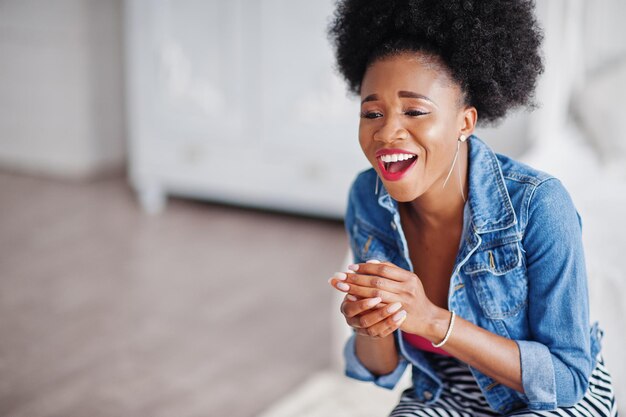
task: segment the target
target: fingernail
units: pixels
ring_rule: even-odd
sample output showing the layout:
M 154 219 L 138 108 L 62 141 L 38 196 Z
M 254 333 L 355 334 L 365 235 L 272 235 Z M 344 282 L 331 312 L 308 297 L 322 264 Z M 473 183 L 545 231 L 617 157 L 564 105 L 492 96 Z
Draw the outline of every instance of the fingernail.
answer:
M 355 272 L 351 270 L 346 270 L 348 271 L 344 271 L 344 273 L 349 274 L 354 274 Z
M 332 276 L 335 278 L 339 280 L 346 280 L 347 276 L 345 273 L 341 272 L 337 272 Z
M 402 306 L 400 302 L 395 302 L 388 307 L 387 310 L 388 313 L 393 313 L 399 310 Z
M 350 264 L 349 266 L 348 264 L 348 269 L 352 271 L 357 271 L 359 267 L 357 264 Z
M 358 299 L 354 296 L 350 294 L 349 293 L 346 297 L 348 300 L 353 301 L 357 301 Z
M 375 297 L 377 298 L 373 298 L 367 301 L 366 304 L 367 306 L 371 307 L 375 306 L 383 300 L 379 297 Z
M 380 264 L 381 262 L 377 260 L 372 259 L 367 261 L 365 262 L 367 263 Z
M 397 312 L 392 318 L 393 321 L 397 322 L 401 321 L 405 319 L 407 314 L 405 310 L 400 310 L 402 311 Z
M 350 287 L 346 284 L 342 282 L 340 282 L 336 284 L 336 286 L 337 288 L 343 291 L 348 291 Z

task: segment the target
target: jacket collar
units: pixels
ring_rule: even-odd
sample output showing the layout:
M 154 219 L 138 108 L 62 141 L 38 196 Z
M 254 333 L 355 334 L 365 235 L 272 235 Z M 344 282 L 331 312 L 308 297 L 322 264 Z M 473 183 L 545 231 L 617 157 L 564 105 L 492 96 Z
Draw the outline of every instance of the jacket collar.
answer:
M 517 223 L 516 216 L 505 183 L 499 161 L 492 149 L 476 136 L 472 135 L 468 140 L 469 150 L 469 208 L 474 229 L 478 233 L 487 233 L 509 228 Z
M 469 154 L 469 189 L 468 204 L 472 227 L 476 233 L 487 233 L 507 229 L 517 223 L 516 217 L 504 180 L 498 159 L 490 147 L 477 137 L 473 135 L 468 138 Z M 397 213 L 397 203 L 388 193 L 385 187 L 381 185 L 380 194 L 378 198 L 378 204 L 393 213 Z

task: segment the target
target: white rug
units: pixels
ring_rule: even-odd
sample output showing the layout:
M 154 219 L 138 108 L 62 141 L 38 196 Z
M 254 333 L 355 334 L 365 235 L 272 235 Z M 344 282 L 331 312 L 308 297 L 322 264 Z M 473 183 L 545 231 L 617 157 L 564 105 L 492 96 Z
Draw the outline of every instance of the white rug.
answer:
M 383 417 L 388 415 L 399 400 L 401 391 L 410 385 L 410 372 L 406 372 L 403 378 L 393 390 L 381 388 L 371 383 L 365 383 L 348 378 L 336 371 L 329 370 L 315 374 L 289 394 L 257 417 Z

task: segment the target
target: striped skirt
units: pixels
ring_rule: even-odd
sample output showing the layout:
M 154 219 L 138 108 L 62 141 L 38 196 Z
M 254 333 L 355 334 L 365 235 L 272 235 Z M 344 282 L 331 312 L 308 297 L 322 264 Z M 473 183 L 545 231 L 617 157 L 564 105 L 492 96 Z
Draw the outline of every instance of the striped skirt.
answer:
M 467 365 L 457 359 L 436 354 L 430 354 L 433 359 L 433 365 L 444 384 L 441 396 L 435 403 L 426 405 L 414 397 L 412 387 L 407 389 L 403 392 L 399 403 L 388 417 L 429 416 L 473 417 L 494 416 L 501 415 L 490 408 Z M 610 375 L 605 366 L 602 356 L 599 353 L 597 365 L 591 376 L 589 388 L 583 398 L 574 407 L 564 407 L 549 411 L 531 411 L 526 408 L 513 411 L 508 416 L 580 416 L 611 417 L 618 416 Z

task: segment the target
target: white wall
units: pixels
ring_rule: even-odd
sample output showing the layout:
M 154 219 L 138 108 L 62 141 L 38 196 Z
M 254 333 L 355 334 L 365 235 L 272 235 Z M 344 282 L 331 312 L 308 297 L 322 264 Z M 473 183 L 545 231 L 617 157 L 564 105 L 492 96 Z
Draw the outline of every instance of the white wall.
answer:
M 88 177 L 101 172 L 119 168 L 125 161 L 122 55 L 122 0 L 117 0 L 2 0 L 0 4 L 0 168 L 74 178 Z

